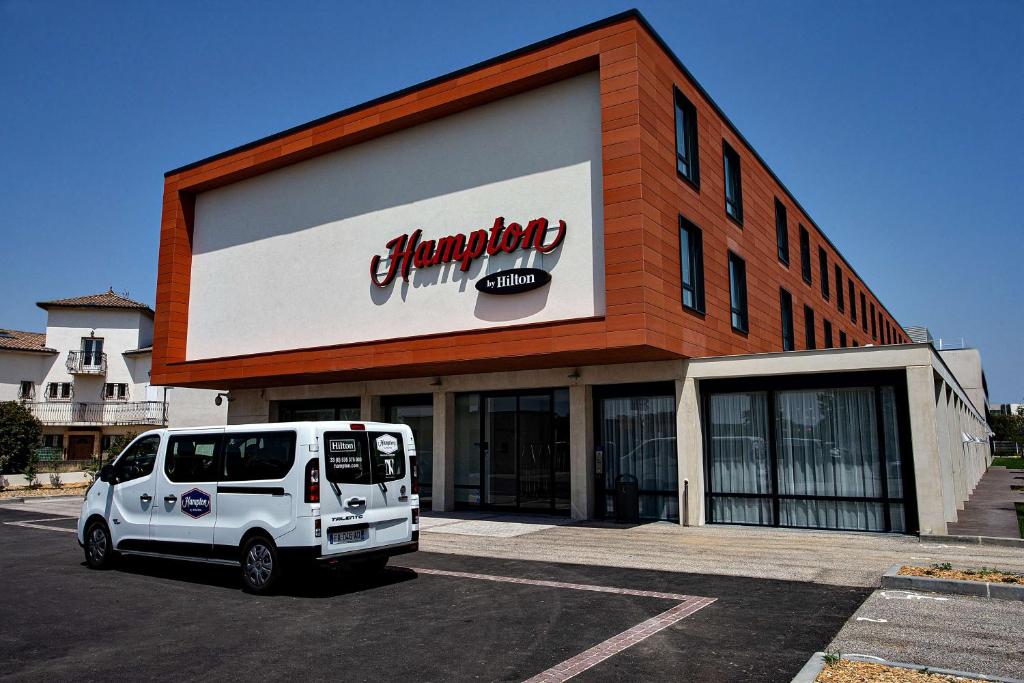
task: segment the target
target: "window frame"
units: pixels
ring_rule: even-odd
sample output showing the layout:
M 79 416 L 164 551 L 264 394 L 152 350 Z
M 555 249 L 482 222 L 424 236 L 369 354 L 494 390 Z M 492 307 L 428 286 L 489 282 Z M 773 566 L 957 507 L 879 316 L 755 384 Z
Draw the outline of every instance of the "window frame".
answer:
M 848 290 L 850 305 L 850 317 L 852 322 L 856 324 L 857 322 L 857 306 L 855 286 L 852 280 L 849 277 L 847 281 L 848 285 Z
M 677 176 L 692 186 L 696 191 L 700 190 L 699 135 L 698 119 L 696 107 L 682 92 L 678 87 L 673 86 L 674 116 L 676 144 L 675 150 L 676 156 L 675 164 Z M 681 147 L 685 156 L 685 161 L 688 171 L 684 173 L 679 167 L 680 163 L 680 151 Z M 683 140 L 680 140 L 680 114 L 682 114 L 683 122 L 682 130 Z
M 871 331 L 872 339 L 876 341 L 878 340 L 877 329 L 877 320 L 878 314 L 873 300 L 869 305 L 871 313 Z
M 46 388 L 45 396 L 48 401 L 64 402 L 72 400 L 74 395 L 74 388 L 72 382 L 48 382 Z M 68 389 L 66 396 L 63 391 L 64 386 Z M 55 387 L 59 390 L 56 392 L 52 391 Z
M 824 348 L 829 349 L 834 348 L 834 343 L 833 330 L 831 321 L 826 318 L 822 318 L 823 326 L 823 337 Z
M 820 275 L 821 282 L 820 283 L 822 297 L 825 301 L 829 301 L 831 296 L 828 263 L 828 257 L 826 249 L 820 245 L 818 247 L 818 255 Z
M 680 214 L 679 223 L 680 282 L 681 280 L 680 299 L 684 309 L 703 315 L 706 313 L 704 275 L 703 236 L 700 228 Z M 685 280 L 684 259 L 688 265 L 693 281 L 689 286 Z M 692 295 L 694 305 L 686 304 L 686 295 L 689 290 Z M 687 249 L 684 255 L 683 242 L 684 232 L 687 237 Z
M 804 303 L 804 320 L 805 342 L 805 348 L 808 350 L 815 350 L 817 346 L 815 323 L 815 316 L 813 308 Z
M 108 383 L 103 384 L 103 400 L 113 402 L 124 402 L 129 400 L 129 387 L 128 383 Z M 113 391 L 108 390 L 113 386 Z M 123 387 L 123 391 L 118 390 Z
M 784 288 L 780 288 L 780 302 L 782 345 L 783 352 L 795 350 L 795 339 L 792 294 Z
M 774 200 L 775 206 L 775 217 L 778 261 L 788 268 L 790 264 L 790 251 L 788 229 L 788 213 L 784 204 L 776 196 Z
M 723 139 L 723 168 L 725 212 L 730 219 L 742 228 L 743 224 L 743 199 L 741 173 L 741 160 L 736 150 Z M 730 183 L 735 191 L 735 196 L 731 198 L 729 193 Z
M 861 314 L 861 325 L 862 329 L 866 334 L 868 331 L 868 323 L 866 301 L 867 301 L 865 292 L 861 290 L 860 294 Z
M 809 232 L 803 224 L 799 224 L 799 231 L 800 254 L 801 264 L 801 273 L 803 281 L 809 285 L 813 284 L 813 279 L 811 253 L 810 238 Z
M 843 274 L 841 266 L 837 263 L 834 266 L 834 270 L 837 300 L 836 301 L 838 313 L 845 313 L 845 300 L 843 284 Z
M 847 348 L 848 345 L 847 334 L 844 330 L 839 330 L 839 342 L 840 348 Z
M 749 333 L 749 315 L 745 260 L 733 251 L 729 250 L 727 259 L 730 297 L 730 322 L 732 329 L 745 335 Z M 741 324 L 737 326 L 737 318 Z
M 35 383 L 31 380 L 19 380 L 18 399 L 21 400 L 30 400 L 35 398 Z

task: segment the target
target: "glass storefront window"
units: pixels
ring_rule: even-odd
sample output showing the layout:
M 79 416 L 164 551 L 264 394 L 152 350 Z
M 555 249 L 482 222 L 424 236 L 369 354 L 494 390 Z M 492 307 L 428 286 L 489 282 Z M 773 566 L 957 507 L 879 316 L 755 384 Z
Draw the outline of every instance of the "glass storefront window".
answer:
M 637 395 L 617 395 L 595 398 L 598 414 L 598 448 L 602 454 L 595 464 L 599 488 L 598 502 L 604 516 L 614 516 L 615 488 L 619 476 L 636 477 L 639 487 L 639 502 L 641 519 L 679 520 L 675 398 L 673 394 L 662 395 L 642 392 Z M 629 389 L 617 389 L 620 393 Z
M 464 503 L 472 505 L 481 505 L 480 476 L 480 429 L 481 425 L 480 412 L 480 394 L 460 394 L 455 397 L 455 437 L 454 442 L 455 460 L 454 498 L 456 503 Z
M 412 430 L 415 441 L 419 474 L 421 501 L 432 500 L 433 444 L 433 412 L 432 395 L 404 397 L 386 397 L 384 404 L 385 422 L 407 424 Z
M 866 386 L 774 391 L 710 393 L 707 398 L 708 416 L 707 480 L 708 514 L 711 522 L 872 531 L 906 531 L 903 473 L 896 394 L 893 386 Z

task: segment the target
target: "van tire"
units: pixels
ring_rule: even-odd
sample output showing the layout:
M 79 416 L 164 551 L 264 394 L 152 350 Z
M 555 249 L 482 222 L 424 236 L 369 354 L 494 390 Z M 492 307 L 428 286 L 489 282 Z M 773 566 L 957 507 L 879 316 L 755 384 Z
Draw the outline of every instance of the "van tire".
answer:
M 116 560 L 117 554 L 113 547 L 111 535 L 105 522 L 98 520 L 94 520 L 87 525 L 85 531 L 83 549 L 87 566 L 92 569 L 99 570 L 110 568 Z
M 246 592 L 254 594 L 268 594 L 274 589 L 282 574 L 281 558 L 275 545 L 268 537 L 261 535 L 254 535 L 243 544 L 240 558 L 243 586 Z

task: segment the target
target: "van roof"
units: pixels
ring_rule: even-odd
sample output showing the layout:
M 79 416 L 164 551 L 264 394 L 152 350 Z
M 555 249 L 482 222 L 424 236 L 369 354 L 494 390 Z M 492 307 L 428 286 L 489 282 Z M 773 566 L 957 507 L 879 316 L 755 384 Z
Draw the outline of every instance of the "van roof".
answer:
M 399 423 L 388 423 L 372 421 L 354 420 L 356 421 L 303 421 L 218 425 L 167 428 L 163 430 L 169 433 L 189 432 L 212 429 L 221 429 L 232 432 L 249 431 L 271 431 L 313 427 L 319 429 L 350 430 L 353 424 L 363 425 L 368 429 L 375 430 L 392 429 L 406 426 Z

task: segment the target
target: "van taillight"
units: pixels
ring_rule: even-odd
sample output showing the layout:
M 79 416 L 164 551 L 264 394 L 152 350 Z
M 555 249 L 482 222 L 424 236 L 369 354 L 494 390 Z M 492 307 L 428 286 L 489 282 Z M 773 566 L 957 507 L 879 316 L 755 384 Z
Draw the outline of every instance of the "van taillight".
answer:
M 419 481 L 418 460 L 417 456 L 410 456 L 411 492 L 412 495 L 419 495 Z
M 305 477 L 305 492 L 304 499 L 306 503 L 320 503 L 320 479 L 319 460 L 315 458 L 309 461 L 306 468 Z

